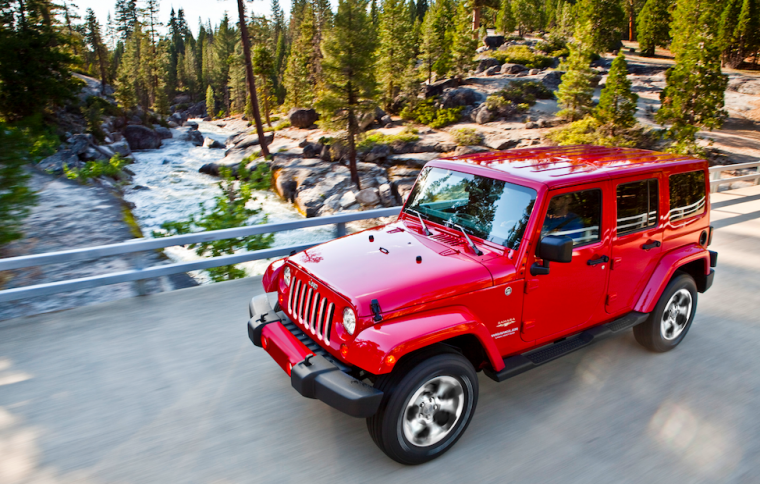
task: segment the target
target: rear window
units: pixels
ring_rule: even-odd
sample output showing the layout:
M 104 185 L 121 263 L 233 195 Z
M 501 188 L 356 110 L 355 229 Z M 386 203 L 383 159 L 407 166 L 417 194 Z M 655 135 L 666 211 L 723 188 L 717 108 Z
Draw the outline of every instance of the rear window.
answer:
M 618 185 L 616 192 L 617 208 L 617 234 L 621 235 L 656 226 L 658 218 L 658 180 L 650 179 Z
M 669 219 L 672 221 L 678 221 L 704 213 L 706 205 L 706 199 L 705 176 L 704 171 L 688 172 L 669 176 L 670 196 L 670 204 Z

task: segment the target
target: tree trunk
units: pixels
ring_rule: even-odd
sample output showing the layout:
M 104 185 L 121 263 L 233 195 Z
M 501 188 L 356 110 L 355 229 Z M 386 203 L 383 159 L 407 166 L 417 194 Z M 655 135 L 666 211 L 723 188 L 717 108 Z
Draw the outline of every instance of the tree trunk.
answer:
M 348 132 L 349 154 L 349 164 L 351 176 L 351 181 L 356 184 L 357 188 L 361 191 L 361 184 L 358 175 L 356 157 L 355 135 L 358 131 L 358 122 L 357 122 L 353 106 L 348 107 Z
M 245 8 L 242 0 L 237 0 L 240 21 L 239 24 L 246 67 L 246 76 L 249 94 L 251 98 L 254 120 L 261 150 L 261 154 L 266 157 L 270 154 L 268 149 L 262 124 L 258 101 L 257 97 L 250 50 L 250 44 L 245 16 Z
M 477 40 L 480 27 L 481 7 L 476 5 L 473 9 L 473 26 L 472 26 L 474 38 Z
M 633 7 L 633 5 L 630 5 L 629 22 L 629 31 L 628 40 L 631 41 L 635 41 L 635 17 Z
M 98 58 L 100 70 L 101 80 L 101 96 L 106 97 L 107 71 L 104 57 L 104 53 L 105 47 L 101 45 L 97 45 L 96 50 Z

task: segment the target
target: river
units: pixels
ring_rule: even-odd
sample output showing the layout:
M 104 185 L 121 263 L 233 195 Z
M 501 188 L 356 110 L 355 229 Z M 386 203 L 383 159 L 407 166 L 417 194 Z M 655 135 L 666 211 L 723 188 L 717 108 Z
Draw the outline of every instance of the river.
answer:
M 219 191 L 217 178 L 199 173 L 198 169 L 204 164 L 221 160 L 224 156 L 225 149 L 211 149 L 195 146 L 190 142 L 177 140 L 181 130 L 173 130 L 174 139 L 164 140 L 160 149 L 134 153 L 137 162 L 129 167 L 135 174 L 131 184 L 125 188 L 125 199 L 135 204 L 133 213 L 146 238 L 165 221 L 185 220 L 191 215 L 199 212 L 201 203 L 210 202 Z M 271 191 L 255 191 L 256 200 L 249 206 L 262 209 L 259 217 L 251 223 L 260 222 L 264 215 L 272 223 L 304 219 L 292 205 L 283 201 Z M 333 226 L 327 226 L 288 232 L 276 233 L 274 247 L 287 246 L 329 239 L 334 230 Z M 194 120 L 198 122 L 201 133 L 224 144 L 225 140 L 235 132 L 217 126 L 211 123 Z M 200 259 L 193 251 L 180 247 L 170 247 L 164 252 L 174 261 L 188 261 Z M 262 260 L 241 264 L 250 275 L 262 274 L 270 261 Z M 208 278 L 203 271 L 190 273 L 200 282 L 208 282 Z

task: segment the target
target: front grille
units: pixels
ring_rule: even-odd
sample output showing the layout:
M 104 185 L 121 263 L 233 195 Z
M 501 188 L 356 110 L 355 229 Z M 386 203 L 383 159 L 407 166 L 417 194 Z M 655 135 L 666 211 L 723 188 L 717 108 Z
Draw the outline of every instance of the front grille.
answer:
M 319 340 L 324 341 L 329 347 L 332 328 L 334 324 L 336 306 L 334 302 L 330 301 L 328 296 L 316 290 L 308 284 L 308 279 L 298 272 L 292 279 L 289 289 L 287 308 L 287 313 L 306 333 L 314 336 Z
M 291 320 L 284 320 L 282 323 L 284 327 L 300 341 L 311 351 L 315 354 L 320 355 L 337 366 L 340 370 L 345 372 L 349 371 L 349 367 L 333 356 L 323 348 L 298 326 Z

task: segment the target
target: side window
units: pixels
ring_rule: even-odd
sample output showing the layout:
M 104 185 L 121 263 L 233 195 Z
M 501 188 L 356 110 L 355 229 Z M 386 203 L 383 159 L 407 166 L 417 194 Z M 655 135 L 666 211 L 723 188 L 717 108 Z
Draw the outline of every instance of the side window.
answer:
M 601 189 L 594 189 L 558 195 L 551 199 L 542 230 L 542 236 L 549 235 L 563 235 L 572 238 L 575 246 L 586 245 L 600 240 L 600 234 L 602 199 Z
M 616 192 L 617 216 L 617 234 L 621 235 L 656 226 L 658 219 L 658 179 L 651 179 L 618 185 Z
M 670 204 L 669 219 L 672 221 L 677 221 L 704 213 L 706 204 L 705 175 L 703 171 L 695 171 L 686 173 L 677 174 L 669 176 L 670 196 Z

